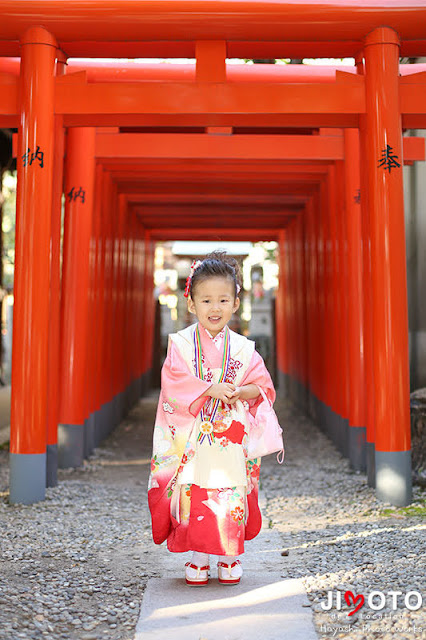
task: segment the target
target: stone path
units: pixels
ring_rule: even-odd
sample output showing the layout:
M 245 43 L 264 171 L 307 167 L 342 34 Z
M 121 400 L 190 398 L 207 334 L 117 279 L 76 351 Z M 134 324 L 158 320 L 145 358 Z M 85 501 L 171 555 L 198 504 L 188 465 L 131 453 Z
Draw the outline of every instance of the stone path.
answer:
M 157 397 L 154 393 L 139 402 L 128 417 L 79 470 L 60 470 L 58 487 L 48 489 L 46 501 L 31 506 L 8 504 L 8 452 L 0 449 L 0 640 L 135 640 L 141 605 L 158 580 L 181 580 L 186 554 L 171 554 L 152 543 L 146 493 L 150 462 L 151 440 Z M 284 465 L 279 466 L 272 455 L 261 463 L 261 488 L 265 501 L 263 507 L 264 527 L 261 536 L 247 544 L 244 581 L 238 589 L 255 592 L 257 562 L 275 585 L 303 585 L 313 621 L 317 637 L 351 640 L 417 640 L 426 636 L 425 492 L 416 487 L 410 509 L 396 509 L 378 502 L 364 475 L 352 472 L 348 463 L 315 425 L 280 401 L 276 406 L 285 432 L 286 454 Z M 423 594 L 423 604 L 416 610 L 406 607 L 405 596 L 410 591 Z M 347 605 L 343 595 L 350 590 L 355 598 L 364 595 L 365 604 L 352 616 L 355 604 Z M 374 591 L 383 592 L 386 601 L 380 610 L 374 610 L 367 601 Z M 323 609 L 330 591 L 334 604 L 329 612 Z M 199 593 L 214 595 L 214 580 Z M 390 590 L 401 591 L 393 608 Z M 239 596 L 232 586 L 228 588 L 230 599 Z M 286 626 L 282 637 L 294 638 Z M 340 610 L 335 603 L 339 592 L 342 604 Z M 259 631 L 260 640 L 270 640 Z M 414 595 L 408 605 L 416 605 Z M 190 593 L 181 589 L 180 597 Z
M 258 640 L 260 631 L 263 638 L 270 640 L 283 640 L 283 629 L 291 630 L 291 640 L 317 640 L 309 602 L 301 579 L 283 579 L 274 560 L 281 552 L 280 536 L 277 532 L 268 528 L 266 520 L 259 536 L 245 544 L 244 565 L 244 575 L 239 585 L 223 586 L 217 582 L 217 556 L 210 556 L 211 576 L 208 586 L 202 587 L 187 587 L 182 576 L 182 554 L 170 554 L 165 548 L 158 560 L 163 575 L 168 577 L 149 579 L 144 595 L 140 617 L 137 625 L 135 640 L 190 640 Z M 266 508 L 266 499 L 262 495 L 260 500 L 262 510 Z
M 163 579 L 151 579 L 148 583 L 144 596 L 141 617 L 137 626 L 135 640 L 167 640 L 171 638 L 178 640 L 259 640 L 259 635 L 268 640 L 283 640 L 283 630 L 288 630 L 292 640 L 318 640 L 313 625 L 311 611 L 302 607 L 309 606 L 301 579 L 282 580 L 279 574 L 249 573 L 245 574 L 244 583 L 234 587 L 224 587 L 218 583 L 210 585 L 205 589 L 197 588 L 189 592 L 181 578 Z

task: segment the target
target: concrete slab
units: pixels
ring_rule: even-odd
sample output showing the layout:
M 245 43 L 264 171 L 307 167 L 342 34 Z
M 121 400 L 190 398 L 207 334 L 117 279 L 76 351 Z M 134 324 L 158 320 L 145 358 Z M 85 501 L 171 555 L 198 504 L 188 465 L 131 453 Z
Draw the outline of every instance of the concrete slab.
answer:
M 223 586 L 216 581 L 216 571 L 212 566 L 210 582 L 206 587 L 187 587 L 183 577 L 157 578 L 150 579 L 145 592 L 140 617 L 137 625 L 135 640 L 235 640 L 281 640 L 287 637 L 292 640 L 317 640 L 317 635 L 314 628 L 311 611 L 302 581 L 298 579 L 281 579 L 280 574 L 245 572 L 240 584 L 233 586 Z

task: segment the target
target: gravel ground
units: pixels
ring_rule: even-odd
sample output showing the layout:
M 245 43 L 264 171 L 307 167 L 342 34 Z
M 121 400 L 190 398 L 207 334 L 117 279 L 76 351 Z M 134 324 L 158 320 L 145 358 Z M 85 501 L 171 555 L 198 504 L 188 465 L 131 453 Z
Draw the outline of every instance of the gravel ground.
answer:
M 314 614 L 314 624 L 319 638 L 344 638 L 352 640 L 426 638 L 426 568 L 425 539 L 426 492 L 417 487 L 413 489 L 413 502 L 409 508 L 399 509 L 376 499 L 374 490 L 367 486 L 366 475 L 352 471 L 347 459 L 342 457 L 328 438 L 305 417 L 283 403 L 280 414 L 285 430 L 286 457 L 281 470 L 271 456 L 262 463 L 262 485 L 267 497 L 267 514 L 270 527 L 281 532 L 284 555 L 282 559 L 283 577 L 302 577 Z M 405 605 L 405 596 L 412 590 L 421 594 L 422 604 L 418 610 L 410 611 Z M 332 609 L 325 611 L 329 591 L 333 593 Z M 417 607 L 418 597 L 414 594 L 408 598 L 408 605 Z M 354 593 L 347 606 L 344 597 L 346 591 Z M 354 610 L 361 602 L 360 595 L 364 596 L 364 604 L 354 614 Z M 340 609 L 335 606 L 339 592 L 342 605 Z M 392 596 L 391 591 L 402 592 Z
M 147 578 L 160 576 L 158 559 L 163 550 L 152 543 L 146 493 L 149 470 L 151 439 L 157 396 L 153 394 L 141 400 L 126 419 L 80 469 L 59 471 L 59 486 L 47 490 L 45 502 L 28 506 L 8 504 L 8 452 L 0 450 L 0 640 L 44 638 L 51 640 L 132 640 Z M 318 638 L 336 637 L 351 640 L 426 638 L 425 549 L 425 492 L 415 488 L 413 508 L 400 510 L 378 502 L 364 475 L 352 472 L 348 463 L 318 428 L 283 402 L 278 402 L 276 407 L 285 430 L 286 457 L 281 467 L 272 455 L 262 463 L 261 484 L 267 504 L 263 516 L 281 536 L 283 551 L 276 559 L 277 568 L 284 577 L 302 577 L 313 611 Z M 403 600 L 408 591 L 420 592 L 424 602 L 418 610 L 409 610 Z M 374 591 L 384 592 L 373 597 L 372 607 L 384 597 L 385 607 L 375 611 L 368 603 Z M 322 608 L 332 590 L 334 604 L 328 612 Z M 345 591 L 352 591 L 356 603 L 345 604 Z M 358 605 L 361 593 L 366 603 L 353 615 L 348 615 Z M 343 607 L 338 610 L 335 598 L 340 594 Z M 409 606 L 417 606 L 415 594 L 408 601 Z M 416 505 L 420 508 L 418 516 L 413 513 Z

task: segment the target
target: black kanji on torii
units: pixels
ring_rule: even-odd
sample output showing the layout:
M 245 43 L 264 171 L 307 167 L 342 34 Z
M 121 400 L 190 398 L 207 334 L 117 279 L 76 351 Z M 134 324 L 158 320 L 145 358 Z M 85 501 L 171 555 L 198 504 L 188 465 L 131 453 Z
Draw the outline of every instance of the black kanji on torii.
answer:
M 74 187 L 72 187 L 70 191 L 66 194 L 69 200 L 69 202 L 76 201 L 79 197 L 82 203 L 86 202 L 85 201 L 85 190 L 83 190 L 81 186 L 80 186 L 78 190 Z
M 386 170 L 387 169 L 390 173 L 392 168 L 398 168 L 402 165 L 398 162 L 399 156 L 393 153 L 393 149 L 390 145 L 386 145 L 386 148 L 382 150 L 382 154 L 379 162 L 378 167 L 382 167 Z
M 22 155 L 23 165 L 24 167 L 28 165 L 31 166 L 36 159 L 39 163 L 40 168 L 44 168 L 44 152 L 41 150 L 39 145 L 37 145 L 35 153 L 31 153 L 31 149 L 28 147 L 27 152 Z

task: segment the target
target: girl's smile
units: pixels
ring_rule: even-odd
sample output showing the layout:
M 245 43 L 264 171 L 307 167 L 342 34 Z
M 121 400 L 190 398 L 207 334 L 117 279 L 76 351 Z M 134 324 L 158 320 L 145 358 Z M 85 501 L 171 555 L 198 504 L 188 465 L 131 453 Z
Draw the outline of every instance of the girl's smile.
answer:
M 234 283 L 231 279 L 220 276 L 211 276 L 197 283 L 192 292 L 192 297 L 188 298 L 188 310 L 196 316 L 201 325 L 211 333 L 215 337 L 229 321 L 235 311 L 237 311 L 240 305 L 240 298 L 234 298 Z

